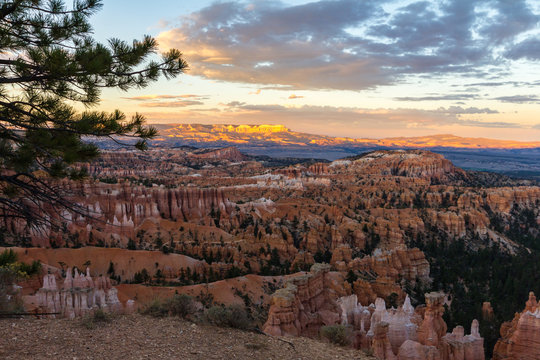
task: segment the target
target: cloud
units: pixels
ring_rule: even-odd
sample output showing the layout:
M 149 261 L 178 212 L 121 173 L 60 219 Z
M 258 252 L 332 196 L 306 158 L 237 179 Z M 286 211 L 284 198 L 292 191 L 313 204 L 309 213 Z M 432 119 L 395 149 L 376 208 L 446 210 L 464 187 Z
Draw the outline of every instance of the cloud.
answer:
M 287 98 L 290 99 L 300 99 L 305 97 L 303 96 L 298 96 L 294 94 L 292 94 Z
M 495 11 L 495 14 L 488 18 L 492 21 L 487 21 L 479 27 L 478 32 L 490 39 L 492 44 L 497 45 L 504 44 L 508 41 L 513 39 L 518 35 L 536 27 L 540 19 L 540 15 L 534 13 L 528 4 L 526 0 L 518 0 L 506 1 L 485 1 L 484 10 L 479 13 L 479 18 L 490 15 L 489 13 Z
M 536 61 L 540 60 L 540 39 L 537 37 L 532 37 L 518 43 L 507 51 L 505 55 L 512 59 L 527 59 L 531 60 Z
M 142 107 L 184 107 L 196 105 L 201 105 L 205 104 L 201 101 L 195 100 L 178 100 L 174 101 L 166 101 L 148 102 L 144 102 L 139 105 Z
M 460 115 L 458 114 L 497 114 L 500 112 L 499 111 L 487 108 L 482 108 L 472 107 L 464 108 L 460 106 L 451 106 L 447 108 L 440 108 L 436 110 L 439 111 L 443 113 Z
M 245 102 L 233 101 L 223 105 L 234 108 L 240 108 L 246 105 L 246 103 Z
M 182 50 L 190 65 L 190 74 L 217 80 L 258 84 L 269 86 L 286 86 L 290 89 L 333 89 L 360 90 L 400 82 L 412 75 L 425 75 L 432 77 L 453 74 L 488 78 L 503 74 L 515 59 L 538 59 L 537 38 L 515 43 L 538 25 L 539 17 L 524 0 L 503 1 L 491 0 L 456 0 L 444 2 L 412 1 L 403 3 L 397 0 L 352 0 L 316 1 L 301 5 L 291 6 L 278 1 L 262 0 L 255 2 L 232 1 L 215 3 L 182 18 L 180 26 L 160 33 L 157 38 L 162 49 L 173 47 Z
M 522 104 L 527 103 L 540 103 L 540 97 L 536 95 L 515 95 L 511 96 L 503 96 L 494 98 L 494 100 L 498 100 L 503 102 L 512 103 Z
M 503 86 L 526 87 L 532 87 L 540 85 L 540 81 L 525 82 L 521 81 L 497 81 L 493 82 L 481 82 L 473 83 L 465 85 L 466 86 L 477 87 L 495 87 Z M 452 85 L 453 87 L 462 86 L 464 86 L 461 84 L 459 85 Z
M 256 91 L 250 92 L 248 93 L 251 95 L 260 95 L 262 91 L 261 89 L 257 89 Z
M 540 131 L 540 123 L 535 125 L 531 128 L 535 129 L 539 129 Z
M 124 99 L 138 101 L 143 101 L 161 99 L 175 99 L 179 97 L 180 96 L 172 95 L 142 95 L 144 96 L 125 97 L 121 97 Z
M 192 98 L 203 99 L 207 97 L 192 94 L 174 95 L 160 95 L 154 94 L 156 95 L 148 95 L 129 97 L 121 97 L 124 99 L 138 101 L 158 100 L 165 99 L 185 99 Z
M 235 121 L 240 121 L 244 118 L 256 118 L 260 121 L 270 123 L 278 118 L 282 122 L 286 120 L 291 123 L 300 124 L 312 124 L 328 128 L 328 126 L 346 128 L 352 125 L 373 128 L 428 128 L 452 125 L 492 128 L 521 128 L 523 125 L 507 122 L 493 122 L 462 118 L 461 115 L 474 114 L 494 114 L 498 112 L 487 108 L 481 109 L 473 107 L 465 108 L 454 106 L 429 110 L 402 108 L 389 109 L 385 108 L 371 109 L 351 107 L 316 106 L 306 105 L 298 107 L 286 106 L 276 104 L 264 105 L 253 105 L 237 102 L 222 105 L 228 108 L 225 113 L 233 112 Z
M 431 96 L 413 97 L 397 97 L 393 100 L 402 101 L 450 101 L 465 100 L 469 100 L 478 98 L 477 94 L 453 94 L 451 95 L 435 95 Z
M 140 102 L 139 106 L 143 107 L 154 108 L 175 108 L 192 106 L 197 105 L 204 105 L 203 99 L 204 101 L 208 97 L 199 95 L 191 94 L 172 95 L 156 94 L 147 95 L 128 97 L 123 97 L 123 99 L 135 101 Z

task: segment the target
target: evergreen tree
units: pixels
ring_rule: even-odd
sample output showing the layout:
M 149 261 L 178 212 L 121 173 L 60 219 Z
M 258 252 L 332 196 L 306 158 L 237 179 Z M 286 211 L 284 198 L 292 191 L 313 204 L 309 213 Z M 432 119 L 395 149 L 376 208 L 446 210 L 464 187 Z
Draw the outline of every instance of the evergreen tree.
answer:
M 352 284 L 358 279 L 358 277 L 354 272 L 352 269 L 350 270 L 349 270 L 346 277 L 346 281 Z
M 280 256 L 278 251 L 277 248 L 273 248 L 271 252 L 271 256 L 269 261 L 269 265 L 279 267 L 281 264 Z
M 107 46 L 92 39 L 92 29 L 87 19 L 102 7 L 101 0 L 74 0 L 71 6 L 66 6 L 62 0 L 8 0 L 0 2 L 0 51 L 3 55 L 0 61 L 0 216 L 7 218 L 20 218 L 30 225 L 38 225 L 51 221 L 39 209 L 44 203 L 56 210 L 65 206 L 80 212 L 86 211 L 65 199 L 67 195 L 50 179 L 60 178 L 81 179 L 86 173 L 75 164 L 95 158 L 99 152 L 97 146 L 84 140 L 88 138 L 109 138 L 119 143 L 145 149 L 147 140 L 156 135 L 156 129 L 144 126 L 144 117 L 136 113 L 130 120 L 119 110 L 109 113 L 98 111 L 90 108 L 99 104 L 101 91 L 105 88 L 117 88 L 125 91 L 131 88 L 143 88 L 163 75 L 169 79 L 186 71 L 187 65 L 179 51 L 174 48 L 161 56 L 157 56 L 157 43 L 152 37 L 146 36 L 129 44 L 118 39 L 109 39 Z M 117 136 L 131 138 L 135 141 L 121 142 Z M 82 112 L 78 111 L 81 105 L 86 109 Z
M 136 244 L 133 239 L 130 238 L 128 241 L 127 245 L 127 249 L 132 250 L 136 250 L 137 248 Z
M 112 279 L 115 275 L 115 269 L 114 265 L 112 261 L 110 261 L 109 267 L 107 273 Z

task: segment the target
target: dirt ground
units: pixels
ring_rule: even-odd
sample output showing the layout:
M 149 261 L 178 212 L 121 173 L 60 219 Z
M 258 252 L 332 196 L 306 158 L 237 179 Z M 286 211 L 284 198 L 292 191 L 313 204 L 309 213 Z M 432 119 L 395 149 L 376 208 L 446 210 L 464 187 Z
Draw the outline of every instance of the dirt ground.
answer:
M 277 338 L 251 332 L 195 324 L 175 318 L 166 318 L 158 319 L 137 314 L 116 317 L 110 323 L 98 324 L 92 330 L 85 327 L 82 320 L 52 319 L 0 319 L 0 359 L 174 359 L 345 359 L 373 359 L 360 351 L 342 348 L 320 341 L 304 338 Z

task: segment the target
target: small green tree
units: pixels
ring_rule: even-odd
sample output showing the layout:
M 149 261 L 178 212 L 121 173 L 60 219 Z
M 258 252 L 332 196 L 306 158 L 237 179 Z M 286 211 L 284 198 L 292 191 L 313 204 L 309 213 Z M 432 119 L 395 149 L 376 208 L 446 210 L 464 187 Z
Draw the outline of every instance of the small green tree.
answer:
M 0 253 L 0 313 L 8 313 L 19 312 L 23 310 L 22 298 L 16 283 L 18 280 L 23 279 L 40 272 L 42 267 L 40 261 L 35 261 L 31 264 L 28 264 L 18 261 L 18 256 L 12 249 L 8 249 Z
M 17 287 L 15 283 L 21 277 L 16 270 L 9 266 L 0 266 L 0 313 L 5 313 L 18 312 L 22 310 L 22 302 L 19 296 Z
M 328 326 L 324 326 L 320 328 L 320 333 L 321 337 L 326 339 L 332 343 L 342 346 L 347 346 L 351 344 L 351 340 L 352 334 L 351 328 L 344 325 L 332 325 Z
M 358 277 L 352 269 L 350 270 L 349 270 L 346 277 L 346 281 L 352 284 L 358 279 Z
M 114 264 L 111 260 L 109 266 L 107 273 L 110 277 L 114 277 L 115 275 L 115 269 Z
M 136 250 L 137 248 L 135 241 L 133 239 L 129 238 L 127 245 L 127 249 L 130 250 Z
M 65 207 L 84 212 L 66 198 L 64 191 L 48 179 L 60 178 L 81 179 L 86 173 L 75 163 L 92 160 L 99 154 L 97 146 L 84 139 L 91 138 L 108 138 L 125 145 L 117 136 L 130 137 L 137 141 L 128 143 L 140 149 L 146 149 L 146 141 L 157 134 L 154 128 L 144 126 L 144 118 L 139 113 L 129 119 L 119 110 L 109 113 L 89 109 L 99 104 L 101 91 L 105 88 L 117 88 L 125 91 L 131 88 L 143 88 L 162 75 L 168 78 L 177 76 L 186 70 L 187 65 L 179 51 L 174 48 L 158 58 L 156 41 L 150 35 L 129 44 L 118 39 L 110 39 L 107 45 L 97 43 L 92 37 L 92 29 L 87 19 L 103 6 L 101 0 L 74 0 L 72 6 L 67 7 L 62 0 L 8 0 L 0 2 L 0 64 L 0 217 L 21 219 L 31 226 L 51 222 L 51 217 L 45 215 L 39 208 L 46 204 L 50 211 Z M 81 104 L 86 111 L 77 111 Z

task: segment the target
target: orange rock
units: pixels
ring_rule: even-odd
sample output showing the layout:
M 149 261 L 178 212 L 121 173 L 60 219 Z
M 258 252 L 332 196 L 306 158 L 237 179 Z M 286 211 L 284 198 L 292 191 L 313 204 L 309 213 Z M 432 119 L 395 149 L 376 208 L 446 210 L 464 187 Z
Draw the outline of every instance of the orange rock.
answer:
M 511 323 L 504 323 L 501 327 L 501 339 L 496 343 L 493 354 L 493 360 L 531 360 L 540 358 L 540 307 L 537 302 L 535 295 L 531 292 L 523 312 L 515 316 Z
M 442 340 L 442 349 L 443 359 L 462 360 L 484 360 L 485 357 L 484 353 L 483 338 L 480 337 L 479 330 L 479 325 L 477 320 L 473 320 L 471 327 L 471 335 L 464 335 L 464 330 L 462 326 L 458 326 L 450 333 L 445 335 Z
M 483 302 L 482 307 L 482 318 L 485 320 L 492 320 L 494 316 L 493 308 L 492 307 L 490 302 Z
M 340 318 L 338 306 L 335 301 L 337 296 L 333 290 L 332 280 L 327 275 L 330 269 L 330 265 L 315 264 L 309 273 L 291 279 L 285 287 L 277 291 L 273 296 L 267 320 L 263 327 L 265 333 L 278 336 L 288 335 L 297 336 L 316 336 L 323 325 L 332 325 L 338 323 Z
M 421 344 L 430 346 L 439 347 L 441 343 L 441 338 L 446 334 L 447 326 L 442 317 L 444 310 L 443 303 L 445 294 L 438 292 L 433 292 L 426 295 L 426 309 L 424 314 L 424 318 L 418 330 L 418 340 Z
M 378 359 L 383 360 L 396 360 L 396 357 L 392 351 L 391 345 L 388 336 L 389 323 L 382 321 L 374 324 L 373 330 L 373 337 L 371 345 L 373 352 L 374 356 Z
M 398 356 L 398 360 L 441 360 L 441 356 L 439 350 L 433 346 L 422 345 L 418 342 L 410 340 L 406 340 L 401 346 L 399 350 Z

